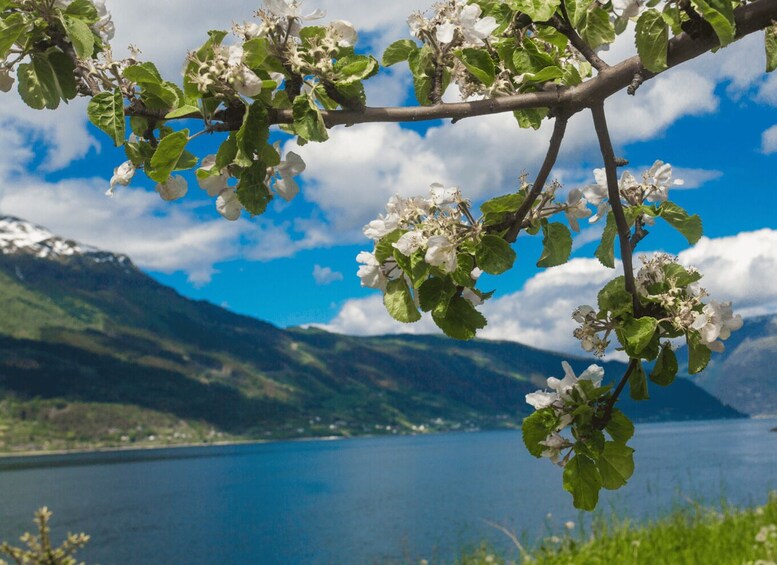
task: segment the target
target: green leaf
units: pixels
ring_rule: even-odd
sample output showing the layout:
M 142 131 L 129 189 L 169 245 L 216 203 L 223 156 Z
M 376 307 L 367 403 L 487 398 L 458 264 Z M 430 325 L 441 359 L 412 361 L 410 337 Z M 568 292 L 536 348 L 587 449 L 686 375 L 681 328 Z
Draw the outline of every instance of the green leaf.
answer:
M 556 415 L 552 408 L 548 407 L 539 410 L 524 419 L 522 425 L 522 432 L 524 444 L 531 455 L 540 459 L 542 452 L 547 448 L 538 443 L 545 440 L 554 431 L 558 424 Z
M 267 116 L 267 110 L 261 101 L 254 101 L 246 110 L 243 116 L 243 121 L 240 128 L 236 134 L 237 153 L 236 162 L 239 166 L 245 167 L 249 167 L 253 165 L 255 159 L 255 155 L 267 142 L 269 138 L 269 128 Z
M 585 15 L 591 3 L 589 0 L 565 0 L 565 4 L 573 27 L 578 28 L 581 21 Z
M 481 240 L 477 245 L 475 249 L 475 256 L 478 267 L 487 273 L 497 275 L 511 269 L 516 258 L 516 253 L 508 243 L 500 237 L 488 234 L 483 236 Z
M 59 86 L 60 94 L 64 100 L 73 100 L 77 95 L 77 87 L 74 73 L 75 67 L 71 59 L 62 52 L 52 48 L 48 53 L 48 60 L 54 71 Z
M 493 198 L 483 203 L 480 207 L 483 214 L 502 213 L 509 213 L 517 211 L 525 199 L 525 195 L 518 193 L 514 193 Z
M 471 288 L 475 286 L 475 281 L 471 278 L 471 273 L 475 266 L 475 261 L 472 255 L 465 252 L 457 253 L 457 269 L 451 275 L 452 279 L 457 285 Z
M 165 115 L 165 119 L 173 119 L 191 115 L 192 114 L 197 114 L 197 116 L 189 116 L 192 117 L 201 117 L 201 112 L 199 108 L 195 106 L 185 105 L 169 112 Z
M 619 316 L 625 313 L 631 313 L 633 308 L 632 296 L 625 290 L 625 278 L 621 276 L 614 279 L 602 288 L 598 294 L 598 303 L 600 310 L 611 312 L 612 316 Z
M 161 139 L 153 156 L 150 162 L 151 169 L 146 171 L 147 176 L 156 182 L 161 183 L 165 182 L 176 167 L 181 157 L 188 142 L 189 130 L 182 130 L 177 132 L 172 133 Z
M 705 345 L 700 343 L 700 339 L 697 335 L 689 334 L 686 339 L 689 354 L 688 365 L 688 370 L 689 374 L 696 374 L 705 369 L 709 362 L 711 357 L 711 350 Z
M 0 59 L 5 59 L 9 51 L 27 29 L 27 23 L 24 17 L 19 13 L 14 13 L 0 21 Z
M 418 287 L 428 278 L 431 267 L 424 259 L 425 254 L 423 250 L 419 250 L 408 257 L 395 248 L 393 254 L 396 261 L 399 266 L 409 278 L 414 288 Z
M 689 271 L 681 265 L 676 263 L 669 263 L 663 267 L 665 278 L 673 280 L 678 287 L 683 287 L 698 281 L 703 277 L 699 271 Z
M 112 92 L 102 92 L 93 97 L 90 101 L 87 108 L 87 114 L 90 121 L 97 127 L 106 133 L 113 141 L 115 146 L 119 146 L 123 144 L 125 139 L 125 120 L 122 94 L 119 88 Z M 163 182 L 167 179 L 167 175 L 164 179 L 157 182 Z
M 531 128 L 536 130 L 540 128 L 543 120 L 548 114 L 549 112 L 547 108 L 536 108 L 532 109 L 515 110 L 513 114 L 519 125 L 519 127 L 526 129 Z
M 236 134 L 233 132 L 223 141 L 216 154 L 216 160 L 215 165 L 213 168 L 216 175 L 223 169 L 234 162 L 237 156 L 237 147 Z
M 84 60 L 90 59 L 94 52 L 95 40 L 93 33 L 88 24 L 79 18 L 73 17 L 66 14 L 62 16 L 62 23 L 67 35 L 70 40 L 79 59 Z
M 400 277 L 399 279 L 389 282 L 384 296 L 384 305 L 391 316 L 398 321 L 405 323 L 415 322 L 421 319 L 421 315 L 414 303 L 413 298 L 404 277 Z
M 657 327 L 657 320 L 651 316 L 647 316 L 636 319 L 632 318 L 626 321 L 622 327 L 621 332 L 619 336 L 623 336 L 623 345 L 626 352 L 630 357 L 635 358 L 645 349 L 650 342 Z
M 140 84 L 161 84 L 163 80 L 159 72 L 154 64 L 149 62 L 145 62 L 129 66 L 124 70 L 123 75 L 127 80 Z
M 425 312 L 431 311 L 443 302 L 444 304 L 440 311 L 446 310 L 450 300 L 456 292 L 456 288 L 449 278 L 432 277 L 423 282 L 418 289 L 418 296 L 421 309 Z
M 622 443 L 614 442 L 606 442 L 602 453 L 599 459 L 599 470 L 601 477 L 602 486 L 606 489 L 611 490 L 615 490 L 625 485 L 628 479 L 633 475 L 634 469 L 634 465 L 633 456 L 634 450 Z
M 259 69 L 268 57 L 270 50 L 270 45 L 268 39 L 261 37 L 257 37 L 243 43 L 243 63 L 251 69 Z
M 42 54 L 32 54 L 31 63 L 19 65 L 17 69 L 18 85 L 19 94 L 27 105 L 35 109 L 57 109 L 62 95 L 55 72 L 46 55 Z
M 384 236 L 376 243 L 375 254 L 377 261 L 381 264 L 393 256 L 395 248 L 393 246 L 405 232 L 400 229 L 395 229 L 395 230 Z
M 294 99 L 293 104 L 293 115 L 295 131 L 303 140 L 321 142 L 328 140 L 328 135 L 324 121 L 320 111 L 311 98 L 305 94 L 301 94 Z
M 661 13 L 654 9 L 643 12 L 636 23 L 636 47 L 643 65 L 651 72 L 661 72 L 667 68 L 667 58 L 669 34 L 668 27 Z
M 88 24 L 95 24 L 100 18 L 97 9 L 91 0 L 75 0 L 68 5 L 64 12 L 66 15 L 81 19 Z
M 560 265 L 567 262 L 571 253 L 572 247 L 572 238 L 569 229 L 564 225 L 558 222 L 543 224 L 543 252 L 537 264 L 537 267 L 548 268 Z
M 443 314 L 436 309 L 432 313 L 433 319 L 438 326 L 447 335 L 455 339 L 466 340 L 474 338 L 477 330 L 485 327 L 487 323 L 482 314 L 476 310 L 474 306 L 467 300 L 459 296 L 454 296 Z
M 701 218 L 697 215 L 690 216 L 683 208 L 669 201 L 665 201 L 659 208 L 659 215 L 682 234 L 691 245 L 697 244 L 703 233 L 702 222 Z
M 457 57 L 461 60 L 464 65 L 469 72 L 482 83 L 487 86 L 491 86 L 495 79 L 495 75 L 496 71 L 494 63 L 489 53 L 485 50 L 472 48 L 466 48 L 456 52 Z
M 336 84 L 339 86 L 345 86 L 369 78 L 378 72 L 379 66 L 377 60 L 370 56 L 358 55 L 348 55 L 337 60 L 334 66 L 334 70 L 336 74 Z
M 524 80 L 527 83 L 541 83 L 561 79 L 563 76 L 563 72 L 560 67 L 553 65 L 544 68 L 537 72 L 537 73 L 525 75 Z
M 632 400 L 639 401 L 650 399 L 649 395 L 647 379 L 641 361 L 637 361 L 636 368 L 631 373 L 629 377 L 630 396 Z
M 766 72 L 773 72 L 777 67 L 777 24 L 773 24 L 773 25 L 765 29 L 765 40 L 766 62 Z
M 614 409 L 611 414 L 611 419 L 606 425 L 605 429 L 613 440 L 625 444 L 634 434 L 634 426 L 630 419 L 622 412 L 618 409 Z
M 594 510 L 598 502 L 599 494 L 602 484 L 602 479 L 594 461 L 583 455 L 577 454 L 565 466 L 563 474 L 563 488 L 573 495 L 573 503 L 576 508 L 589 511 Z
M 512 9 L 520 11 L 526 14 L 535 22 L 545 22 L 551 18 L 560 4 L 560 0 L 508 0 L 508 3 Z
M 606 224 L 602 235 L 601 242 L 595 252 L 595 256 L 603 266 L 610 268 L 614 268 L 614 246 L 618 233 L 615 218 L 613 212 L 608 212 L 606 220 Z
M 650 375 L 650 380 L 660 386 L 668 386 L 674 381 L 678 370 L 678 364 L 676 356 L 669 342 L 666 342 L 662 347 L 653 369 Z
M 260 162 L 256 162 L 250 167 L 246 169 L 241 173 L 237 187 L 237 196 L 239 201 L 250 214 L 254 216 L 264 213 L 269 203 L 274 197 L 264 182 L 266 177 L 266 166 Z
M 411 53 L 418 49 L 417 45 L 413 40 L 406 39 L 396 41 L 389 46 L 384 53 L 382 59 L 382 64 L 387 67 L 403 61 L 407 61 Z
M 691 0 L 691 3 L 696 10 L 712 27 L 718 37 L 721 46 L 725 46 L 734 41 L 736 35 L 734 14 L 731 0 Z
M 611 43 L 615 40 L 615 31 L 613 25 L 610 20 L 608 12 L 598 7 L 586 12 L 579 22 L 578 30 L 583 40 L 593 49 L 595 49 L 603 45 Z

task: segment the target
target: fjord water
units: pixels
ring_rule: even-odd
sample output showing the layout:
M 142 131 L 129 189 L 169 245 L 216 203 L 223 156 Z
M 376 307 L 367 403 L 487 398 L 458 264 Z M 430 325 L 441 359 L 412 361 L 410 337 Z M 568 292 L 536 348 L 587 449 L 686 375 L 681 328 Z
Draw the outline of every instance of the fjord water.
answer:
M 314 441 L 5 459 L 0 461 L 0 539 L 15 539 L 30 527 L 33 510 L 45 504 L 55 512 L 53 534 L 58 540 L 68 531 L 89 533 L 93 538 L 79 556 L 90 564 L 115 565 L 162 564 L 330 564 L 417 563 L 422 557 L 433 563 L 450 563 L 462 548 L 486 539 L 507 552 L 515 552 L 508 539 L 487 522 L 501 524 L 529 542 L 562 530 L 566 520 L 581 522 L 568 494 L 561 489 L 561 470 L 527 455 L 517 431 L 426 436 L 366 438 L 343 441 Z M 638 518 L 658 515 L 690 500 L 718 504 L 724 498 L 733 505 L 762 504 L 770 489 L 777 489 L 777 433 L 769 432 L 777 423 L 768 419 L 638 425 L 634 442 L 637 470 L 629 485 L 618 492 L 604 492 L 600 507 Z

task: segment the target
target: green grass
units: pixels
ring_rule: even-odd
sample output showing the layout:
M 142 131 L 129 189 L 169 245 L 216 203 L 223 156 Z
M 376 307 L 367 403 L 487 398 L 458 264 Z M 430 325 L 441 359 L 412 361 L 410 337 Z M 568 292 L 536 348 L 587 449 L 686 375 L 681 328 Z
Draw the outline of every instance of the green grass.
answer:
M 459 565 L 502 565 L 530 563 L 540 565 L 584 564 L 589 565 L 713 565 L 777 565 L 777 492 L 773 492 L 764 506 L 745 510 L 728 508 L 719 511 L 699 506 L 677 511 L 664 518 L 641 524 L 625 519 L 601 518 L 595 520 L 590 532 L 576 535 L 572 533 L 544 538 L 535 548 L 515 548 L 515 556 L 507 557 L 485 545 L 464 554 L 459 561 Z

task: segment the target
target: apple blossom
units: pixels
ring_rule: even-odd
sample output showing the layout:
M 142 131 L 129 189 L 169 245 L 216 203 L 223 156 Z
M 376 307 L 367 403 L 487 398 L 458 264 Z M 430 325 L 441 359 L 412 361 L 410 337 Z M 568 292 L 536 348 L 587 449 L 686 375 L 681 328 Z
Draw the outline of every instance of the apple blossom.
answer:
M 237 197 L 236 193 L 230 189 L 221 193 L 216 200 L 216 209 L 221 216 L 230 221 L 236 221 L 240 217 L 243 208 Z
M 457 267 L 457 247 L 444 235 L 437 235 L 429 238 L 427 242 L 427 251 L 425 256 L 425 260 L 429 265 L 441 267 L 444 272 L 451 273 L 455 271 Z
M 181 176 L 176 175 L 176 176 L 168 178 L 164 183 L 160 183 L 156 185 L 155 189 L 162 199 L 166 201 L 172 201 L 182 198 L 188 192 L 188 186 L 186 180 Z
M 109 196 L 113 196 L 116 185 L 127 186 L 134 176 L 136 169 L 134 164 L 130 161 L 126 161 L 116 168 L 110 181 L 110 186 L 106 193 Z

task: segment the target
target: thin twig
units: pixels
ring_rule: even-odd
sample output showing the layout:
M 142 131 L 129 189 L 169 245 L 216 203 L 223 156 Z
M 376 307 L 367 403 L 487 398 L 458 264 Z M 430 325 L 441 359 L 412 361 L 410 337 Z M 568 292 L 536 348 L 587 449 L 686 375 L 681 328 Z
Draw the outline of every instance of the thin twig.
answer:
M 565 133 L 568 119 L 566 115 L 560 114 L 555 118 L 554 130 L 550 141 L 550 145 L 544 161 L 533 185 L 526 198 L 516 212 L 509 217 L 507 221 L 496 227 L 495 231 L 501 231 L 506 228 L 508 229 L 503 238 L 510 243 L 514 243 L 521 229 L 525 218 L 531 210 L 534 203 L 541 193 L 556 161 Z
M 603 429 L 610 422 L 613 409 L 632 373 L 637 368 L 637 364 L 641 362 L 640 360 L 632 358 L 624 374 L 608 402 L 605 408 L 605 411 L 601 418 L 597 420 L 596 424 L 599 429 Z
M 632 255 L 631 234 L 621 201 L 617 172 L 617 163 L 609 133 L 603 103 L 591 108 L 595 128 L 605 166 L 608 190 L 608 198 L 615 220 L 617 228 L 624 272 L 626 290 L 632 295 L 633 313 L 635 317 L 639 316 L 640 304 L 634 277 Z

